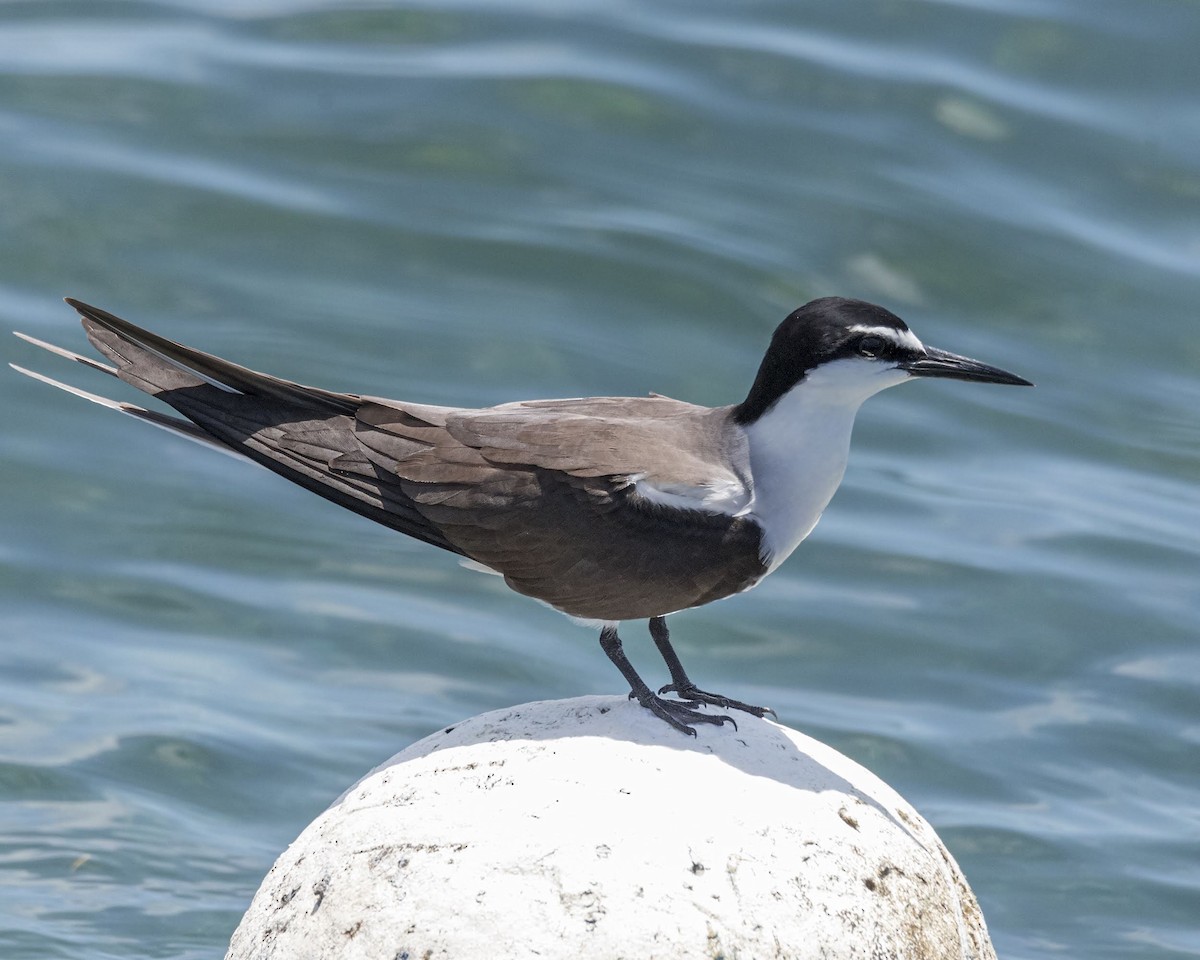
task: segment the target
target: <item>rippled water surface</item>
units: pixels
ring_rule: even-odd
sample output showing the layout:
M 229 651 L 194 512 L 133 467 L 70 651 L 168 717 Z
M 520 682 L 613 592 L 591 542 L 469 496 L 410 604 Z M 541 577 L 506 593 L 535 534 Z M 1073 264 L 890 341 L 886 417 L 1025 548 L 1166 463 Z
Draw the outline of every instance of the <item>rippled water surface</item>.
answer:
M 1004 958 L 1200 957 L 1200 224 L 1200 6 L 1183 0 L 892 0 L 860 3 L 526 2 L 348 3 L 327 0 L 38 1 L 0 5 L 0 325 L 78 348 L 83 336 L 62 294 L 97 303 L 176 338 L 304 383 L 438 403 L 485 404 L 520 397 L 657 392 L 715 405 L 741 399 L 772 327 L 798 302 L 832 292 L 878 300 L 907 318 L 926 341 L 1018 371 L 1039 383 L 1036 391 L 928 382 L 884 393 L 862 410 L 846 482 L 815 535 L 757 591 L 677 617 L 674 631 L 694 677 L 729 694 L 775 705 L 783 721 L 825 739 L 889 780 L 934 823 L 968 874 Z M 6 372 L 0 379 L 0 949 L 5 958 L 216 957 L 276 854 L 355 777 L 441 724 L 516 702 L 622 689 L 591 634 L 430 549 L 340 511 L 266 474 Z M 97 389 L 101 378 L 9 338 L 2 357 Z M 628 625 L 628 647 L 650 676 L 660 672 L 640 626 Z

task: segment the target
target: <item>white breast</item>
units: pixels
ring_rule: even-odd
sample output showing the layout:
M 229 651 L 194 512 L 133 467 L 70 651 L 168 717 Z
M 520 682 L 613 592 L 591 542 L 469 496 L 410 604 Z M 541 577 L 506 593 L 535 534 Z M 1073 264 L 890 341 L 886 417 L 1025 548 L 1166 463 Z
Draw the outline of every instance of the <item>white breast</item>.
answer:
M 878 391 L 905 381 L 910 375 L 880 361 L 845 359 L 824 365 L 807 376 L 754 423 L 744 428 L 749 447 L 750 470 L 753 480 L 753 498 L 748 511 L 763 527 L 763 559 L 771 573 L 812 531 L 843 478 L 855 415 L 864 400 Z

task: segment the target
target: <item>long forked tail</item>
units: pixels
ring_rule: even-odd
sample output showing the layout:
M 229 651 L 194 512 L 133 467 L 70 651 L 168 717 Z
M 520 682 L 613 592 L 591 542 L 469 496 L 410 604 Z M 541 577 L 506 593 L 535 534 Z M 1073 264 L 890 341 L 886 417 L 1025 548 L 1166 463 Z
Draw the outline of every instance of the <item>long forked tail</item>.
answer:
M 333 470 L 331 461 L 361 450 L 354 432 L 360 397 L 312 388 L 263 374 L 158 336 L 108 312 L 70 298 L 66 301 L 79 312 L 89 340 L 113 365 L 106 364 L 18 332 L 23 340 L 90 368 L 118 378 L 170 405 L 187 420 L 96 395 L 11 363 L 18 372 L 211 447 L 249 459 L 339 505 L 406 534 L 460 554 L 415 507 L 395 476 L 377 469 L 374 476 Z
M 144 421 L 239 459 L 249 459 L 233 448 L 220 442 L 190 422 L 130 403 L 111 399 L 62 382 L 14 363 L 9 363 L 12 369 L 22 374 L 92 402 Z M 119 372 L 116 368 L 17 331 L 15 335 L 19 338 L 43 349 L 119 379 Z

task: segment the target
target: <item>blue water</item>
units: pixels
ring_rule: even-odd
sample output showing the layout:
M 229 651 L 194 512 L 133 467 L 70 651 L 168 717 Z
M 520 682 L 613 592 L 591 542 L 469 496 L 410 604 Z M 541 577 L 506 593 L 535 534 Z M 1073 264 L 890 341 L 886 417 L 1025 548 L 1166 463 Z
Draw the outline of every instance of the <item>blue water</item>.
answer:
M 438 403 L 487 404 L 520 397 L 657 392 L 708 404 L 741 399 L 773 325 L 804 299 L 834 293 L 878 300 L 905 317 L 925 341 L 1011 369 L 1039 383 L 1035 391 L 929 382 L 888 391 L 863 408 L 845 484 L 813 537 L 757 591 L 677 617 L 673 633 L 695 679 L 732 695 L 774 705 L 783 721 L 832 743 L 892 783 L 931 820 L 962 864 L 1006 959 L 1200 957 L 1200 349 L 1195 306 L 1200 277 L 1200 6 L 1180 0 L 913 0 L 866 3 L 347 3 L 330 0 L 39 1 L 0 6 L 0 325 L 78 348 L 83 335 L 61 295 L 77 296 L 197 346 L 304 383 Z M 354 778 L 440 724 L 511 703 L 622 689 L 591 634 L 430 549 L 344 513 L 268 475 L 14 375 L 0 375 L 0 953 L 4 958 L 217 957 L 274 856 Z M 1 356 L 94 389 L 111 384 L 10 338 Z M 649 677 L 662 673 L 639 625 L 627 626 L 627 647 Z

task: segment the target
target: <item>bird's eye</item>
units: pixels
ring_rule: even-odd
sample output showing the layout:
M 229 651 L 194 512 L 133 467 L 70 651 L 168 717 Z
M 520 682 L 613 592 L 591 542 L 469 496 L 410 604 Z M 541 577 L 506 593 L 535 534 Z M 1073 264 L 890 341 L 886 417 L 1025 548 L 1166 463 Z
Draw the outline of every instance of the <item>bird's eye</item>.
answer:
M 859 354 L 865 357 L 877 357 L 885 350 L 886 344 L 883 338 L 875 335 L 866 335 L 860 339 L 858 346 Z

